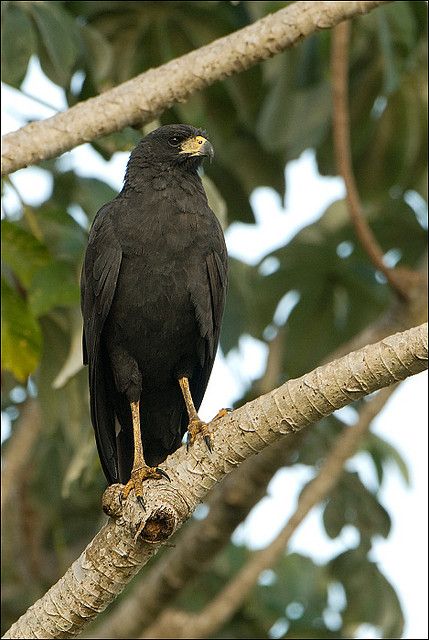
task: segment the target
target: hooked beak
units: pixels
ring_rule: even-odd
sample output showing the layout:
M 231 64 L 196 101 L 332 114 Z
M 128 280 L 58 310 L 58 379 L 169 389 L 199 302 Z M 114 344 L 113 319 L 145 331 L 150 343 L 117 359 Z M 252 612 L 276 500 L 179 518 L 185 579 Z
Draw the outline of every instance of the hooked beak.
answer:
M 213 147 L 209 141 L 202 136 L 195 136 L 184 141 L 181 145 L 181 149 L 180 154 L 186 154 L 190 156 L 203 156 L 208 157 L 211 161 L 214 156 L 214 151 Z

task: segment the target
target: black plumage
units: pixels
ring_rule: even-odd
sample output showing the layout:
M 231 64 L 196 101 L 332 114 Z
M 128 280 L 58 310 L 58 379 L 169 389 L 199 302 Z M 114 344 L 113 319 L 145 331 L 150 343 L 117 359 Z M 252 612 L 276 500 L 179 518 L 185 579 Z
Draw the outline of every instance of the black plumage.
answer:
M 206 389 L 217 349 L 227 283 L 227 253 L 220 224 L 210 208 L 198 172 L 202 159 L 214 152 L 204 132 L 188 125 L 167 125 L 152 132 L 141 140 L 130 156 L 122 190 L 117 197 L 99 209 L 91 229 L 81 277 L 81 297 L 84 326 L 83 343 L 84 363 L 89 365 L 89 378 L 91 417 L 102 467 L 109 483 L 128 481 L 136 467 L 136 440 L 133 436 L 133 407 L 139 409 L 141 438 L 145 464 L 154 468 L 179 447 L 191 417 L 178 380 L 187 378 L 195 409 L 199 408 Z

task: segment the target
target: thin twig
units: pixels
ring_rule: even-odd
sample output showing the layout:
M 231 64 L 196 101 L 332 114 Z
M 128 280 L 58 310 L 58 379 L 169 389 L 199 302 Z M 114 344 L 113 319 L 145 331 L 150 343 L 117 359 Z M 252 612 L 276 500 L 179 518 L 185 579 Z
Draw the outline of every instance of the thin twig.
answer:
M 384 274 L 391 287 L 402 299 L 407 299 L 409 277 L 412 273 L 405 269 L 392 269 L 386 266 L 383 259 L 383 251 L 364 217 L 362 206 L 353 171 L 350 138 L 350 125 L 348 91 L 348 66 L 350 34 L 351 26 L 349 21 L 345 21 L 334 27 L 332 33 L 331 67 L 332 73 L 333 111 L 333 131 L 335 155 L 338 172 L 343 177 L 346 188 L 346 195 L 350 216 L 360 243 L 368 255 L 375 268 Z
M 49 103 L 43 99 L 37 96 L 31 94 L 27 92 L 21 88 L 19 91 L 24 97 L 37 103 L 44 107 L 49 109 L 57 113 L 61 111 L 61 109 Z

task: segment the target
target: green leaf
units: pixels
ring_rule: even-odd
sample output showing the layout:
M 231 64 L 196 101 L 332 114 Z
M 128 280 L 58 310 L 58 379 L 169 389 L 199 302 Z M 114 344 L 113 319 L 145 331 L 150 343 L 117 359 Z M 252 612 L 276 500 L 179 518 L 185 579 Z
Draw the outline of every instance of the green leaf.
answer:
M 25 382 L 30 374 L 34 372 L 39 362 L 41 351 L 42 338 L 40 328 L 25 300 L 21 297 L 8 285 L 6 281 L 2 278 L 1 284 L 2 302 L 1 318 L 2 316 L 1 357 L 2 367 L 12 373 L 18 381 Z
M 102 33 L 88 25 L 81 25 L 81 32 L 84 48 L 85 60 L 95 85 L 99 87 L 101 83 L 107 79 L 112 67 L 113 59 L 112 49 L 109 43 Z
M 111 200 L 117 195 L 117 191 L 105 182 L 96 178 L 78 176 L 72 170 L 57 177 L 55 184 L 53 195 L 53 199 L 60 203 L 64 200 L 64 189 L 68 189 L 68 199 L 70 204 L 76 204 L 81 207 L 88 217 L 89 221 L 93 219 L 98 210 L 107 202 Z
M 268 149 L 275 150 L 286 148 L 288 161 L 297 158 L 305 149 L 318 146 L 326 134 L 330 123 L 332 106 L 331 101 L 331 90 L 328 82 L 323 82 L 319 84 L 301 89 L 297 89 L 288 96 L 287 114 L 281 107 L 286 96 L 278 94 L 279 105 L 275 108 L 279 115 L 274 116 L 267 112 L 261 122 L 259 131 Z M 317 110 L 313 107 L 317 103 Z M 303 128 L 303 122 L 305 122 L 305 128 Z
M 331 415 L 318 422 L 307 434 L 297 452 L 298 457 L 296 461 L 298 464 L 302 464 L 314 466 L 319 466 L 323 462 L 327 455 L 331 450 L 338 437 L 346 428 L 344 424 L 333 415 Z
M 378 12 L 377 15 L 379 22 L 379 29 L 380 47 L 383 54 L 384 66 L 384 84 L 383 89 L 386 94 L 390 94 L 397 89 L 399 82 L 399 76 L 397 71 L 397 67 L 394 55 L 392 39 L 390 28 L 386 15 L 382 12 Z
M 319 364 L 321 360 L 341 344 L 345 342 L 378 316 L 387 304 L 389 299 L 387 289 L 376 281 L 373 268 L 364 252 L 357 246 L 344 201 L 339 201 L 332 204 L 318 221 L 304 228 L 286 246 L 270 254 L 280 262 L 278 271 L 266 277 L 259 293 L 258 306 L 265 305 L 273 314 L 279 301 L 288 291 L 295 290 L 300 294 L 299 301 L 290 314 L 287 322 L 285 340 L 287 347 L 284 360 L 284 377 L 293 377 L 299 375 Z M 350 242 L 353 252 L 345 259 L 338 256 L 337 246 L 344 241 Z
M 59 389 L 64 386 L 67 382 L 83 368 L 82 345 L 82 337 L 83 323 L 80 308 L 76 308 L 71 311 L 70 316 L 71 320 L 70 343 L 69 351 L 66 358 L 52 384 L 54 389 Z
M 95 140 L 91 143 L 95 150 L 99 152 L 104 159 L 109 160 L 112 156 L 112 155 L 118 151 L 131 151 L 141 138 L 142 136 L 140 132 L 130 127 L 127 127 L 118 132 L 113 133 Z
M 117 195 L 117 191 L 105 182 L 97 178 L 79 176 L 74 171 L 67 171 L 56 176 L 53 189 L 52 200 L 60 206 L 65 204 L 63 203 L 79 205 L 87 215 L 90 222 L 93 219 L 98 210 L 107 202 L 111 200 Z
M 248 196 L 241 183 L 227 168 L 222 166 L 219 162 L 215 161 L 210 167 L 206 168 L 207 174 L 213 181 L 226 203 L 227 208 L 230 213 L 233 220 L 249 223 L 254 223 L 254 214 Z
M 40 49 L 40 58 L 43 69 L 50 79 L 57 84 L 64 87 L 68 84 L 75 63 L 80 52 L 80 36 L 76 24 L 69 14 L 59 4 L 52 2 L 35 2 L 30 4 L 31 12 L 38 30 Z
M 319 47 L 319 37 L 302 45 L 296 50 L 286 52 L 277 57 L 275 73 L 261 109 L 257 126 L 258 136 L 266 149 L 273 151 L 284 150 L 288 161 L 299 156 L 301 152 L 307 148 L 318 146 L 326 135 L 331 119 L 331 92 L 330 83 L 322 76 L 320 54 L 318 58 L 318 65 L 314 66 L 314 56 Z M 313 70 L 311 74 L 309 67 Z
M 38 270 L 33 277 L 29 291 L 29 295 L 28 302 L 35 316 L 38 317 L 57 307 L 68 307 L 77 305 L 79 302 L 79 286 L 74 270 L 69 264 L 57 261 L 51 265 L 49 265 Z
M 250 195 L 254 189 L 260 186 L 264 186 L 273 187 L 283 200 L 285 191 L 284 168 L 284 161 L 280 156 L 270 150 L 268 151 L 254 135 L 241 134 L 233 137 L 229 142 L 226 149 L 228 155 L 222 158 L 227 161 L 227 165 L 230 171 L 233 172 L 240 181 L 247 192 Z
M 399 600 L 391 585 L 380 571 L 375 563 L 369 561 L 365 549 L 360 547 L 344 552 L 332 561 L 329 566 L 334 578 L 341 581 L 345 590 L 348 604 L 342 614 L 344 624 L 346 629 L 350 629 L 365 622 L 381 629 L 383 638 L 401 638 L 403 629 L 404 619 Z
M 71 329 L 73 329 L 77 311 L 68 309 L 60 309 L 58 312 L 43 316 L 40 320 L 43 336 L 43 342 L 44 346 L 41 358 L 41 362 L 37 377 L 37 383 L 42 410 L 46 425 L 55 430 L 60 424 L 66 430 L 64 438 L 74 446 L 79 446 L 79 440 L 83 432 L 87 431 L 90 425 L 89 412 L 87 370 L 82 370 L 74 376 L 61 388 L 52 388 L 61 367 L 68 355 Z
M 105 182 L 96 178 L 76 176 L 76 180 L 75 189 L 72 197 L 73 201 L 80 205 L 91 221 L 99 209 L 105 204 L 114 198 L 118 192 Z
M 301 89 L 320 84 L 323 76 L 323 59 L 321 41 L 324 34 L 316 33 L 305 39 L 296 50 L 298 59 L 294 69 L 295 85 L 297 89 Z
M 414 52 L 417 32 L 417 17 L 414 13 L 416 6 L 419 2 L 410 2 L 402 0 L 395 3 L 395 7 L 386 5 L 384 14 L 389 23 L 391 34 L 391 38 L 396 48 L 396 63 L 399 67 L 401 63 L 401 58 L 407 60 L 407 54 Z M 426 14 L 426 20 L 423 21 L 427 23 L 427 11 Z
M 357 473 L 344 472 L 340 481 L 330 495 L 323 513 L 323 521 L 327 534 L 332 538 L 339 536 L 344 526 L 351 525 L 357 527 L 363 539 L 369 539 L 375 535 L 388 536 L 391 525 L 390 517 L 385 509 L 378 501 L 374 494 L 369 491 L 361 481 Z
M 67 203 L 66 193 L 63 193 L 63 199 L 59 198 L 58 203 L 51 200 L 43 205 L 38 209 L 37 216 L 39 225 L 42 231 L 45 242 L 49 249 L 56 259 L 64 260 L 76 263 L 81 257 L 87 242 L 87 233 L 63 208 Z
M 224 79 L 225 85 L 233 101 L 237 115 L 244 126 L 250 130 L 254 131 L 259 114 L 264 98 L 264 87 L 262 81 L 262 72 L 259 64 L 237 75 Z
M 1 63 L 2 81 L 18 88 L 25 77 L 30 56 L 36 51 L 36 39 L 32 23 L 24 9 L 17 3 L 8 2 L 2 4 Z
M 407 486 L 410 486 L 410 477 L 407 464 L 397 449 L 387 441 L 374 433 L 369 433 L 367 437 L 362 443 L 362 450 L 366 451 L 370 456 L 375 466 L 380 486 L 383 478 L 383 472 L 385 465 L 394 464 L 397 468 Z
M 2 257 L 4 261 L 15 273 L 24 287 L 28 287 L 34 274 L 39 268 L 50 264 L 52 258 L 47 248 L 30 233 L 26 231 L 16 223 L 11 222 L 7 220 L 2 220 L 1 224 L 2 236 Z
M 244 333 L 250 333 L 250 323 L 255 322 L 253 299 L 254 292 L 258 289 L 255 285 L 258 274 L 255 268 L 235 259 L 229 258 L 229 286 L 221 333 L 221 345 L 225 355 L 233 348 L 237 346 L 240 336 Z M 253 331 L 253 336 L 256 332 L 257 331 Z
M 105 15 L 122 13 L 126 10 L 131 9 L 136 2 L 120 0 L 108 0 L 106 1 L 102 0 L 90 1 L 86 0 L 82 1 L 78 0 L 74 0 L 66 3 L 71 13 L 78 16 L 83 16 L 86 18 L 91 19 L 100 14 L 105 14 Z

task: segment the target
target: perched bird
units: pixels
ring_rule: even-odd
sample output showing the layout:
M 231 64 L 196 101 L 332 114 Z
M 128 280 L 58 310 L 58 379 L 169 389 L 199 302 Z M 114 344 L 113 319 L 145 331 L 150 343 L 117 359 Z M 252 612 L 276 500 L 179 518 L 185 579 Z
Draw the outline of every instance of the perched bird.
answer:
M 83 360 L 89 367 L 90 409 L 100 460 L 108 482 L 125 484 L 121 494 L 126 498 L 132 489 L 143 505 L 142 483 L 147 478 L 159 478 L 166 474 L 157 466 L 180 446 L 184 434 L 188 429 L 188 446 L 200 432 L 210 450 L 210 438 L 207 425 L 199 419 L 197 412 L 202 402 L 216 354 L 227 288 L 227 253 L 222 229 L 208 202 L 198 171 L 204 157 L 213 158 L 213 148 L 203 131 L 188 125 L 164 125 L 143 138 L 132 152 L 127 167 L 122 192 L 98 211 L 90 231 L 81 277 L 81 303 L 83 318 Z

